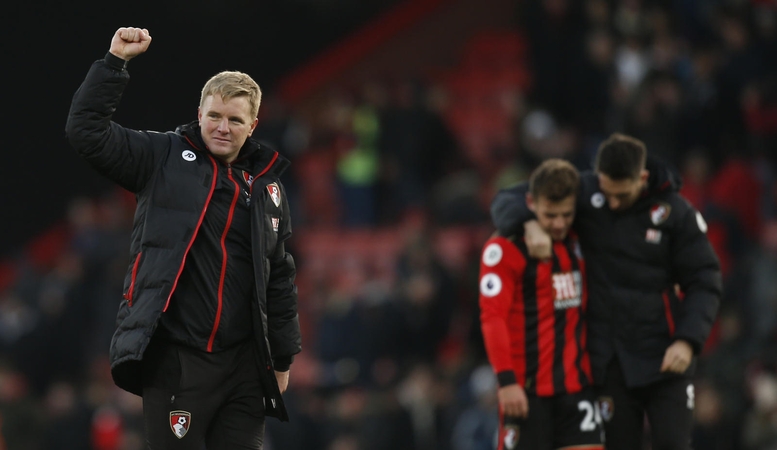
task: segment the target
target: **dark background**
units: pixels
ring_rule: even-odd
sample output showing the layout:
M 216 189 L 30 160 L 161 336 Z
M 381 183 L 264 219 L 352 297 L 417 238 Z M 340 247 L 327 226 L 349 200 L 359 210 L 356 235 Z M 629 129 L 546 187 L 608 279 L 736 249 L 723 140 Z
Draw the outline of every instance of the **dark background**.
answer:
M 201 87 L 210 76 L 221 70 L 240 70 L 253 75 L 267 96 L 284 76 L 304 64 L 318 52 L 362 26 L 372 18 L 399 1 L 392 0 L 170 0 L 124 2 L 87 0 L 83 1 L 13 1 L 2 6 L 1 59 L 4 88 L 2 92 L 3 156 L 0 165 L 0 257 L 14 255 L 24 243 L 62 218 L 69 200 L 78 195 L 93 196 L 113 188 L 112 184 L 90 169 L 75 153 L 65 139 L 64 128 L 71 98 L 93 61 L 104 55 L 117 28 L 127 25 L 148 28 L 153 39 L 149 51 L 130 64 L 131 80 L 114 120 L 126 126 L 139 129 L 168 130 L 195 118 Z

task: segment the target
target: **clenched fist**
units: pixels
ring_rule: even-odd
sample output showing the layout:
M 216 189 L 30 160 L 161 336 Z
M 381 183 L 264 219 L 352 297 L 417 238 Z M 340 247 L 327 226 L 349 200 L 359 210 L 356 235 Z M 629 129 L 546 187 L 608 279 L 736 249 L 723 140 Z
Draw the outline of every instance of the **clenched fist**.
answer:
M 151 37 L 147 29 L 136 28 L 132 27 L 122 27 L 116 31 L 112 39 L 109 52 L 114 55 L 126 61 L 128 61 L 147 50 L 151 41 Z

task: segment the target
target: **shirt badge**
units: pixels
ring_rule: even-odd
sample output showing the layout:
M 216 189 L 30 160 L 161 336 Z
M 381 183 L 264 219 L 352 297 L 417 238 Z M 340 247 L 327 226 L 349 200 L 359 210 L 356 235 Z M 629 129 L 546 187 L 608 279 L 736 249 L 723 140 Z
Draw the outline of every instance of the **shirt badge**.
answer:
M 279 207 L 281 202 L 281 195 L 279 187 L 277 183 L 272 183 L 266 186 L 272 200 L 276 207 Z
M 671 212 L 671 207 L 668 203 L 661 202 L 651 207 L 650 211 L 650 215 L 651 221 L 654 225 L 659 225 L 667 220 Z
M 185 161 L 189 161 L 190 162 L 196 160 L 196 154 L 192 151 L 187 149 L 182 152 L 182 157 Z
M 254 179 L 253 175 L 252 175 L 246 171 L 242 171 L 243 177 L 248 186 L 251 187 L 252 183 L 253 183 Z
M 503 255 L 503 251 L 501 247 L 498 243 L 491 243 L 484 249 L 482 258 L 483 264 L 489 267 L 493 267 L 494 266 L 501 261 Z
M 591 203 L 593 207 L 598 208 L 596 209 L 603 207 L 605 203 L 605 197 L 602 192 L 597 192 L 592 195 L 591 199 Z

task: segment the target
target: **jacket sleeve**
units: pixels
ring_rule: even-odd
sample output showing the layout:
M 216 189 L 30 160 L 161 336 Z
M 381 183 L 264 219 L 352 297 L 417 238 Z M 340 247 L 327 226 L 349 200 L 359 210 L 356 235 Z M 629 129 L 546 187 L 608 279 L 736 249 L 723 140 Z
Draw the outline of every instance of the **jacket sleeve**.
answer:
M 268 338 L 272 353 L 275 369 L 279 371 L 284 371 L 288 370 L 293 360 L 293 356 L 301 351 L 301 336 L 297 304 L 298 297 L 295 283 L 296 269 L 293 256 L 285 250 L 285 242 L 291 235 L 290 210 L 283 185 L 279 183 L 282 194 L 283 216 L 280 223 L 278 241 L 270 262 L 270 272 L 267 290 L 267 306 Z
M 524 182 L 515 186 L 498 191 L 491 204 L 491 215 L 492 221 L 501 236 L 523 235 L 523 226 L 525 222 L 536 218 L 534 214 L 528 207 L 526 201 L 526 196 L 529 186 L 528 182 Z
M 722 278 L 718 259 L 706 234 L 707 226 L 702 216 L 685 199 L 680 198 L 683 211 L 680 215 L 671 240 L 672 268 L 674 281 L 679 284 L 684 297 L 681 303 L 681 310 L 674 337 L 686 340 L 692 345 L 695 353 L 700 353 L 710 332 L 717 313 L 722 293 Z
M 93 63 L 86 77 L 73 97 L 66 125 L 66 135 L 72 147 L 97 171 L 129 191 L 137 193 L 142 189 L 150 178 L 164 149 L 169 147 L 169 137 L 161 133 L 135 131 L 122 127 L 111 120 L 129 80 L 129 75 L 122 60 L 108 53 L 106 57 Z
M 490 363 L 496 375 L 500 386 L 518 383 L 512 360 L 514 351 L 511 347 L 511 341 L 508 317 L 516 292 L 520 292 L 520 283 L 525 265 L 513 243 L 502 237 L 496 237 L 487 241 L 482 252 L 480 266 L 479 289 L 480 322 L 486 353 Z

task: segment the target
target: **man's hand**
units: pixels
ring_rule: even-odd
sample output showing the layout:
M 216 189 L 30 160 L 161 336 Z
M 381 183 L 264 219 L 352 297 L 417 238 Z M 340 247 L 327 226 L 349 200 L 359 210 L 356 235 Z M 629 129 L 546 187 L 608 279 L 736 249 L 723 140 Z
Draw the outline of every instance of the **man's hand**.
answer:
M 289 381 L 289 371 L 281 372 L 275 371 L 276 380 L 277 380 L 280 391 L 280 393 L 284 393 L 287 390 Z
M 498 400 L 503 413 L 506 416 L 517 417 L 527 417 L 529 412 L 528 400 L 524 390 L 519 384 L 512 384 L 498 389 Z
M 112 54 L 126 61 L 128 61 L 146 51 L 150 45 L 151 39 L 150 35 L 147 29 L 133 28 L 128 28 L 122 27 L 116 31 L 112 39 L 109 51 Z
M 525 223 L 524 226 L 525 231 L 524 234 L 525 241 L 530 256 L 539 259 L 546 259 L 551 257 L 552 249 L 552 240 L 549 234 L 542 229 L 537 220 L 532 220 Z
M 693 352 L 691 345 L 685 340 L 677 340 L 667 348 L 661 367 L 661 372 L 670 372 L 680 374 L 684 373 L 686 371 L 692 360 Z

